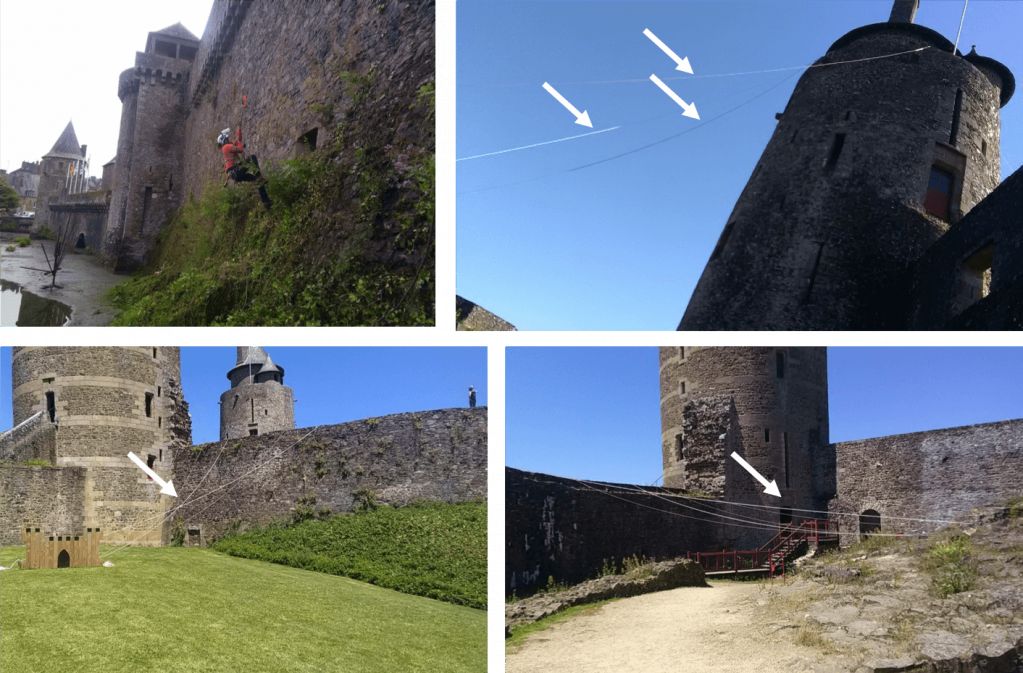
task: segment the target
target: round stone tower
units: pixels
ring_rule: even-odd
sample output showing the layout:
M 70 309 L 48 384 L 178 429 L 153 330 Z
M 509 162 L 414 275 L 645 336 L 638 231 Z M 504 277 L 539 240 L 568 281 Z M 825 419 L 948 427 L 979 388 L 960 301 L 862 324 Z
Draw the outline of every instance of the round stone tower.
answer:
M 226 374 L 232 386 L 220 396 L 221 419 L 220 428 L 220 440 L 259 435 L 295 428 L 293 390 L 284 384 L 284 368 L 275 364 L 269 355 L 261 347 L 237 347 L 237 364 Z
M 730 455 L 720 455 L 715 461 L 693 460 L 693 454 L 703 450 L 685 438 L 683 415 L 687 404 L 711 396 L 729 395 L 734 405 L 741 437 L 732 448 L 769 480 L 775 479 L 781 491 L 781 500 L 770 498 L 770 503 L 785 508 L 824 509 L 835 490 L 834 453 L 829 444 L 826 349 L 820 348 L 688 347 L 662 347 L 660 353 L 663 483 L 667 487 L 690 488 L 699 483 L 708 483 L 726 476 L 748 482 L 749 488 L 728 488 L 729 492 L 745 491 L 762 492 L 751 476 L 740 470 L 734 472 Z M 699 470 L 711 470 L 716 474 L 702 475 Z
M 68 192 L 67 186 L 72 165 L 78 168 L 85 159 L 86 147 L 79 144 L 72 122 L 69 122 L 50 150 L 42 159 L 40 164 L 35 215 L 33 226 L 33 231 L 40 231 L 46 228 L 53 230 L 57 227 L 52 220 L 48 204 Z
M 12 349 L 12 396 L 15 425 L 40 412 L 56 426 L 56 465 L 86 468 L 84 520 L 102 530 L 104 543 L 158 545 L 165 539 L 162 518 L 170 499 L 159 494 L 159 487 L 128 459 L 129 450 L 144 460 L 166 481 L 173 477 L 174 451 L 192 443 L 186 406 L 180 390 L 180 349 L 165 347 L 22 347 Z
M 122 110 L 111 201 L 104 236 L 102 254 L 119 270 L 132 270 L 143 263 L 158 234 L 181 202 L 181 167 L 187 91 L 191 69 L 200 41 L 179 23 L 162 30 L 149 33 L 145 50 L 136 54 L 135 66 L 122 72 L 118 82 L 118 95 L 122 103 Z
M 908 269 L 922 252 L 999 184 L 999 110 L 1014 93 L 1014 78 L 1006 67 L 973 51 L 964 56 L 941 34 L 913 23 L 917 0 L 896 0 L 890 21 L 856 28 L 836 41 L 816 64 L 803 73 L 761 158 L 740 195 L 696 287 L 679 328 L 685 330 L 749 330 L 904 329 L 910 310 Z

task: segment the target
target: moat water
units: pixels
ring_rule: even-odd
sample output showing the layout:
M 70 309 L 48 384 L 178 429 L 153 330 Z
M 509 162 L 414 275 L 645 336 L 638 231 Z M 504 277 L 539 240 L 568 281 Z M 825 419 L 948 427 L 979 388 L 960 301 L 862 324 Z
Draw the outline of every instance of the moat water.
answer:
M 0 326 L 64 326 L 71 322 L 72 308 L 64 303 L 43 297 L 23 289 L 20 284 L 0 279 Z

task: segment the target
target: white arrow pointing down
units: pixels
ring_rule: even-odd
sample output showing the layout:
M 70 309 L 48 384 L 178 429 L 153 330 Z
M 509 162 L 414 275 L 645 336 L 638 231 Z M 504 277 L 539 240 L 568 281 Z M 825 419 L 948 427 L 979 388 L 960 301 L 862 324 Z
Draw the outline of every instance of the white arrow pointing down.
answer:
M 683 116 L 698 120 L 700 119 L 695 102 L 691 104 L 687 103 L 680 97 L 655 74 L 651 74 L 649 79 L 657 86 L 677 104 L 683 108 Z
M 544 82 L 542 87 L 564 107 L 577 118 L 575 123 L 589 128 L 594 128 L 587 111 L 581 112 L 553 87 L 548 82 Z
M 754 468 L 733 450 L 730 456 L 734 459 L 760 483 L 765 487 L 764 493 L 778 497 L 781 497 L 780 491 L 775 480 L 768 481 Z
M 132 452 L 128 452 L 128 457 L 155 482 L 160 486 L 160 493 L 168 495 L 172 497 L 177 497 L 177 493 L 173 486 L 172 481 L 165 481 L 142 460 Z

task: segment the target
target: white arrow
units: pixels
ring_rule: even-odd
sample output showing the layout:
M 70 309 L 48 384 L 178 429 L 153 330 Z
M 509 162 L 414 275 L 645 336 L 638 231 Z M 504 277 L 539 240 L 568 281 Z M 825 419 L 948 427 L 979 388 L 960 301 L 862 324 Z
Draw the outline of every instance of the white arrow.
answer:
M 649 79 L 684 110 L 683 116 L 698 120 L 700 119 L 695 102 L 691 104 L 687 103 L 680 97 L 676 93 L 654 74 L 651 74 Z
M 781 497 L 780 491 L 775 480 L 768 481 L 754 468 L 733 450 L 730 456 L 734 459 L 760 483 L 765 487 L 765 493 L 778 497 Z
M 574 106 L 552 86 L 548 82 L 543 82 L 543 88 L 563 106 L 576 117 L 575 123 L 586 127 L 593 128 L 587 111 L 580 111 Z
M 166 482 L 160 477 L 141 459 L 132 452 L 128 452 L 128 457 L 155 482 L 161 487 L 160 493 L 168 495 L 172 497 L 177 497 L 177 493 L 173 486 L 172 481 Z
M 662 41 L 648 28 L 643 30 L 643 34 L 668 56 L 672 60 L 676 63 L 676 70 L 690 74 L 694 72 L 689 62 L 689 57 L 681 58 L 669 47 Z

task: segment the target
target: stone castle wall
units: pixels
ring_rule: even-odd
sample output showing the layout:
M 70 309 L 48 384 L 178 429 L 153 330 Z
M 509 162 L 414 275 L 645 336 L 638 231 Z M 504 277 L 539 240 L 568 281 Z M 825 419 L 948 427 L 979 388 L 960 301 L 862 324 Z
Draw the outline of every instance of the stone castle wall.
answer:
M 455 502 L 486 499 L 487 437 L 487 410 L 479 408 L 442 410 L 399 414 L 338 425 L 319 426 L 199 445 L 177 455 L 174 473 L 179 505 L 183 505 L 175 518 L 190 530 L 200 530 L 202 540 L 215 540 L 233 527 L 257 525 L 288 519 L 300 511 L 347 512 L 368 495 L 380 503 L 402 505 L 421 500 Z
M 572 584 L 598 576 L 605 564 L 620 563 L 625 558 L 635 556 L 654 559 L 665 559 L 713 548 L 719 526 L 705 522 L 702 517 L 685 518 L 686 511 L 660 499 L 658 495 L 678 493 L 675 489 L 641 487 L 651 495 L 634 493 L 635 486 L 608 484 L 582 484 L 575 480 L 506 468 L 505 523 L 506 556 L 505 569 L 505 592 L 520 597 L 528 595 L 545 586 L 550 578 L 559 583 Z
M 329 133 L 361 97 L 372 96 L 375 113 L 390 120 L 389 138 L 373 139 L 396 146 L 432 147 L 432 135 L 420 137 L 420 128 L 402 122 L 420 86 L 434 79 L 434 3 L 391 0 L 375 3 L 313 0 L 285 5 L 269 0 L 255 0 L 244 7 L 233 1 L 215 2 L 191 75 L 182 174 L 186 198 L 198 198 L 208 183 L 223 181 L 222 157 L 214 142 L 221 128 L 242 126 L 248 151 L 256 154 L 264 167 L 298 156 L 307 150 L 300 138 L 317 129 L 317 147 L 332 143 Z M 242 95 L 247 96 L 247 108 L 242 108 Z
M 27 523 L 53 530 L 83 531 L 86 494 L 86 468 L 31 467 L 0 463 L 0 545 L 14 545 L 22 543 L 22 532 Z
M 943 520 L 954 520 L 962 517 L 975 507 L 1002 504 L 1011 498 L 1023 495 L 1018 466 L 1023 464 L 1023 419 L 837 443 L 839 493 L 830 506 L 831 511 L 859 514 L 869 509 L 880 513 L 882 529 L 893 532 L 921 532 L 939 528 L 942 524 L 892 519 L 888 516 Z M 858 539 L 858 519 L 854 516 L 839 517 L 843 545 Z
M 0 434 L 0 461 L 24 462 L 31 460 L 45 460 L 52 464 L 56 464 L 56 427 L 49 420 L 45 413 L 41 412 L 28 418 L 9 430 Z

